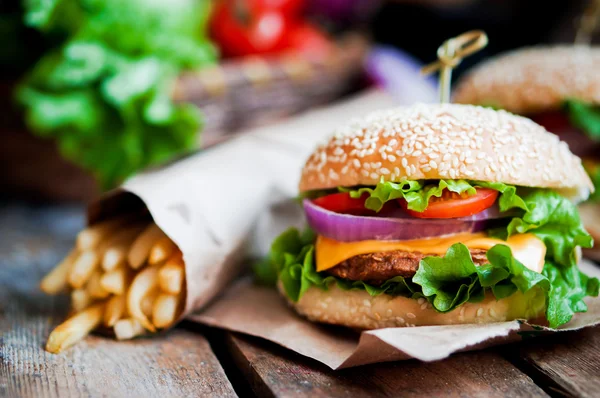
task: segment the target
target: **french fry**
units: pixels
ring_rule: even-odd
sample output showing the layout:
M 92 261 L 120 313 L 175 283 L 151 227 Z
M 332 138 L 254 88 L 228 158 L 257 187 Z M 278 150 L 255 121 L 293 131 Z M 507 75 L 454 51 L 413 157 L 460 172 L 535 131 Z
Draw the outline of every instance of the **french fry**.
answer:
M 90 296 L 87 290 L 83 289 L 76 289 L 71 292 L 71 306 L 73 310 L 77 313 L 82 311 L 89 306 L 92 301 Z
M 145 330 L 141 323 L 135 318 L 128 318 L 126 319 L 122 319 L 116 322 L 113 328 L 115 335 L 118 340 L 123 340 L 130 339 L 136 337 L 145 333 Z
M 100 284 L 104 290 L 110 293 L 117 295 L 121 295 L 125 293 L 126 288 L 128 280 L 128 270 L 122 266 L 112 271 L 103 274 L 100 280 Z
M 88 250 L 81 253 L 77 258 L 71 268 L 70 274 L 68 276 L 68 283 L 75 289 L 80 289 L 89 279 L 98 265 L 99 263 L 99 255 L 94 251 Z
M 40 288 L 45 294 L 55 295 L 62 291 L 67 287 L 68 281 L 68 276 L 72 266 L 79 254 L 76 249 L 73 249 L 52 271 L 45 276 L 40 284 Z
M 154 301 L 152 312 L 152 323 L 158 328 L 164 328 L 173 324 L 176 318 L 179 302 L 179 298 L 177 295 L 165 294 L 160 294 Z
M 154 289 L 149 293 L 142 299 L 141 306 L 142 311 L 147 318 L 151 318 L 152 317 L 152 313 L 154 302 L 158 295 L 159 295 L 159 291 L 158 289 Z
M 96 224 L 83 230 L 77 235 L 76 242 L 76 247 L 81 251 L 94 249 L 112 233 L 121 226 L 129 221 L 132 217 L 117 217 Z
M 81 340 L 86 336 L 101 323 L 105 305 L 104 303 L 98 303 L 73 316 L 66 321 L 55 328 L 49 336 L 46 346 L 46 350 L 52 353 L 58 353 Z
M 141 323 L 144 328 L 152 332 L 156 330 L 142 310 L 142 302 L 144 298 L 156 288 L 159 265 L 152 265 L 139 272 L 134 278 L 127 295 L 127 309 L 130 315 Z
M 108 272 L 113 270 L 121 265 L 125 263 L 129 247 L 125 245 L 118 245 L 120 246 L 109 247 L 105 252 L 103 256 L 102 263 L 102 268 Z
M 136 225 L 126 229 L 115 235 L 108 243 L 105 251 L 104 251 L 101 263 L 102 267 L 105 271 L 110 271 L 126 263 L 127 254 L 130 247 L 139 235 L 146 227 L 146 225 Z
M 118 295 L 110 298 L 107 303 L 104 314 L 103 321 L 104 326 L 111 327 L 115 325 L 126 313 L 126 297 L 123 295 Z
M 152 223 L 143 231 L 133 243 L 128 253 L 127 259 L 130 266 L 134 269 L 140 268 L 146 261 L 152 248 L 156 242 L 166 236 L 156 224 Z
M 101 283 L 102 274 L 100 270 L 96 270 L 92 275 L 89 280 L 87 284 L 86 289 L 89 293 L 92 298 L 104 299 L 110 295 L 110 292 L 103 287 Z
M 177 247 L 171 239 L 165 236 L 159 240 L 153 245 L 149 255 L 148 261 L 150 264 L 154 264 L 162 262 L 166 260 L 177 250 Z
M 163 265 L 159 271 L 158 280 L 160 288 L 166 293 L 177 295 L 181 292 L 184 279 L 184 265 L 181 257 L 181 253 L 177 256 L 172 256 L 165 265 Z

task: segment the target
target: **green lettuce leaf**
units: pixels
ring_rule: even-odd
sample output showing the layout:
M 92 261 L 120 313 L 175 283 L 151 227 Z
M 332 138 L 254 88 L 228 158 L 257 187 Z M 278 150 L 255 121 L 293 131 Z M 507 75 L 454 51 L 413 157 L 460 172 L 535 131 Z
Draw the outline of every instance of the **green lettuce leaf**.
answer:
M 517 194 L 517 187 L 499 182 L 492 182 L 479 181 L 471 183 L 479 187 L 493 189 L 500 192 L 498 203 L 500 211 L 505 212 L 511 209 L 516 208 L 527 211 L 529 210 L 526 204 L 522 198 Z
M 414 278 L 395 277 L 378 286 L 359 281 L 342 280 L 324 272 L 317 272 L 315 268 L 313 233 L 309 231 L 302 234 L 297 229 L 290 229 L 278 237 L 274 242 L 268 259 L 255 267 L 256 275 L 262 282 L 272 284 L 279 280 L 287 296 L 293 301 L 297 302 L 311 286 L 326 290 L 333 284 L 344 290 L 354 289 L 365 290 L 373 297 L 383 293 L 417 299 L 424 296 L 438 312 L 452 311 L 464 303 L 481 301 L 486 291 L 491 291 L 497 299 L 505 298 L 517 292 L 524 294 L 522 311 L 534 315 L 547 306 L 546 314 L 550 327 L 555 328 L 569 321 L 576 312 L 587 311 L 583 298 L 587 296 L 597 296 L 599 281 L 595 278 L 590 278 L 579 271 L 576 265 L 564 267 L 547 262 L 543 275 L 528 269 L 516 260 L 506 245 L 496 245 L 487 252 L 489 264 L 478 267 L 474 265 L 468 249 L 460 243 L 451 246 L 444 257 L 428 257 L 422 260 Z
M 568 267 L 559 266 L 551 262 L 547 262 L 543 270 L 543 274 L 550 282 L 551 289 L 549 295 L 547 311 L 547 316 L 550 322 L 550 327 L 555 328 L 570 321 L 573 315 L 578 312 L 587 312 L 587 306 L 583 299 L 587 296 L 597 297 L 599 293 L 599 280 L 596 278 L 590 278 L 579 270 L 575 265 Z
M 39 30 L 45 36 L 54 38 L 55 47 L 50 49 L 26 76 L 16 91 L 16 99 L 23 107 L 28 128 L 35 134 L 55 139 L 63 156 L 93 173 L 104 188 L 111 188 L 140 169 L 163 162 L 196 146 L 202 122 L 199 110 L 190 104 L 176 103 L 171 99 L 171 91 L 176 78 L 183 69 L 199 67 L 214 61 L 216 54 L 204 33 L 209 4 L 206 0 L 178 0 L 167 2 L 100 0 L 27 0 L 25 20 L 28 25 Z
M 560 265 L 567 266 L 576 265 L 576 256 L 575 249 L 577 245 L 589 249 L 593 244 L 593 239 L 584 228 L 576 206 L 567 199 L 554 191 L 542 189 L 527 190 L 520 196 L 527 210 L 523 211 L 522 215 L 513 218 L 506 227 L 498 228 L 488 231 L 491 236 L 505 239 L 516 234 L 532 232 L 544 242 L 547 248 L 547 257 Z M 515 206 L 501 209 L 505 211 L 519 206 Z
M 526 210 L 526 206 L 517 193 L 517 187 L 498 182 L 491 182 L 460 180 L 437 180 L 431 181 L 423 180 L 395 183 L 382 180 L 374 188 L 362 187 L 357 189 L 337 188 L 343 192 L 349 192 L 351 197 L 358 198 L 367 192 L 369 196 L 365 203 L 365 208 L 379 212 L 387 201 L 404 198 L 409 209 L 420 212 L 424 211 L 432 197 L 441 197 L 444 189 L 461 194 L 466 193 L 471 196 L 476 193 L 475 187 L 489 188 L 501 192 L 499 203 L 502 212 L 515 207 Z M 329 192 L 322 191 L 306 196 L 310 197 L 318 197 Z
M 575 99 L 569 99 L 565 102 L 565 106 L 569 115 L 570 120 L 572 124 L 585 132 L 592 140 L 600 141 L 600 106 L 591 104 Z
M 389 201 L 402 198 L 406 200 L 408 209 L 420 212 L 424 211 L 432 197 L 441 197 L 444 189 L 461 194 L 465 192 L 470 195 L 476 194 L 475 187 L 465 180 L 438 180 L 437 185 L 433 183 L 428 184 L 424 181 L 406 181 L 398 183 L 389 182 L 382 179 L 375 188 L 364 187 L 354 190 L 341 190 L 349 192 L 351 197 L 356 198 L 360 198 L 364 193 L 368 193 L 369 197 L 364 204 L 366 208 L 377 212 L 381 210 L 384 204 Z
M 544 291 L 549 291 L 549 282 L 544 276 L 525 267 L 513 257 L 507 245 L 497 245 L 491 248 L 487 254 L 489 263 L 478 267 L 472 261 L 469 250 L 465 245 L 458 243 L 451 246 L 444 257 L 427 257 L 422 260 L 416 274 L 413 278 L 413 282 L 421 286 L 423 293 L 433 304 L 434 308 L 441 312 L 447 312 L 468 301 L 475 302 L 483 299 L 484 289 L 489 288 L 498 300 L 507 297 L 518 290 L 524 293 L 538 285 Z

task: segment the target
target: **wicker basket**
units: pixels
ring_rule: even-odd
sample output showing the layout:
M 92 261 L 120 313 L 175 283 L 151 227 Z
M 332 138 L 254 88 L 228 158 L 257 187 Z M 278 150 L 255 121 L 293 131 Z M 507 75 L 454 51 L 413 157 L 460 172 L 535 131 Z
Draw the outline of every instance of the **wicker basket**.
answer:
M 252 57 L 225 62 L 215 67 L 204 69 L 198 72 L 187 72 L 182 75 L 175 86 L 173 96 L 176 100 L 194 103 L 203 110 L 205 121 L 201 147 L 209 146 L 221 141 L 244 129 L 276 121 L 311 107 L 329 102 L 339 97 L 356 86 L 357 78 L 361 76 L 362 62 L 367 50 L 367 41 L 358 35 L 347 35 L 327 58 L 319 61 L 306 59 L 294 54 L 287 54 L 272 58 Z
M 256 57 L 227 61 L 218 66 L 195 72 L 184 72 L 173 89 L 173 98 L 177 101 L 191 102 L 201 108 L 205 117 L 205 124 L 199 147 L 204 148 L 225 140 L 243 129 L 273 122 L 313 106 L 325 103 L 337 98 L 352 89 L 361 73 L 362 61 L 367 49 L 367 41 L 358 36 L 348 36 L 339 42 L 332 54 L 326 60 L 314 61 L 292 55 L 284 55 L 268 59 Z M 3 195 L 33 197 L 37 199 L 67 201 L 84 201 L 96 197 L 99 191 L 91 175 L 61 158 L 52 141 L 41 139 L 28 133 L 22 123 L 20 116 L 16 111 L 3 113 L 1 128 L 3 143 L 0 147 L 0 189 Z M 12 109 L 10 98 L 11 84 L 4 84 L 0 89 L 0 105 L 5 109 Z

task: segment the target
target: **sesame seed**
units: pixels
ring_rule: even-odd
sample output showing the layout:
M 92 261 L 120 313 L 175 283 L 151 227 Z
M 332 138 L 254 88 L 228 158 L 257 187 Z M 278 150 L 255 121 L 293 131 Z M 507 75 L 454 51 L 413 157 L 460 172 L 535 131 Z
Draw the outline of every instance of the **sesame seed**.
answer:
M 479 308 L 476 313 L 476 316 L 479 317 L 483 314 L 484 310 L 483 308 Z
M 406 314 L 407 317 L 413 319 L 417 318 L 415 317 L 417 316 L 413 313 L 410 313 L 410 312 Z

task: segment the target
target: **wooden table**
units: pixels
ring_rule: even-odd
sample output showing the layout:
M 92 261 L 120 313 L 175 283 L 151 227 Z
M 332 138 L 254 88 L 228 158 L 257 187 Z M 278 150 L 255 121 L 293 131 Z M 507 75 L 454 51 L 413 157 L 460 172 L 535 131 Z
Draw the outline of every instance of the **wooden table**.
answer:
M 446 360 L 433 363 L 409 361 L 361 367 L 334 372 L 322 365 L 261 340 L 186 323 L 164 334 L 128 342 L 116 342 L 96 335 L 59 356 L 48 354 L 42 349 L 48 333 L 65 317 L 68 299 L 48 297 L 37 290 L 37 282 L 71 247 L 75 233 L 83 226 L 83 208 L 27 204 L 0 201 L 0 396 L 47 397 L 86 396 L 130 397 L 213 396 L 349 396 L 504 396 L 600 396 L 600 327 L 529 340 L 515 345 L 456 355 Z

